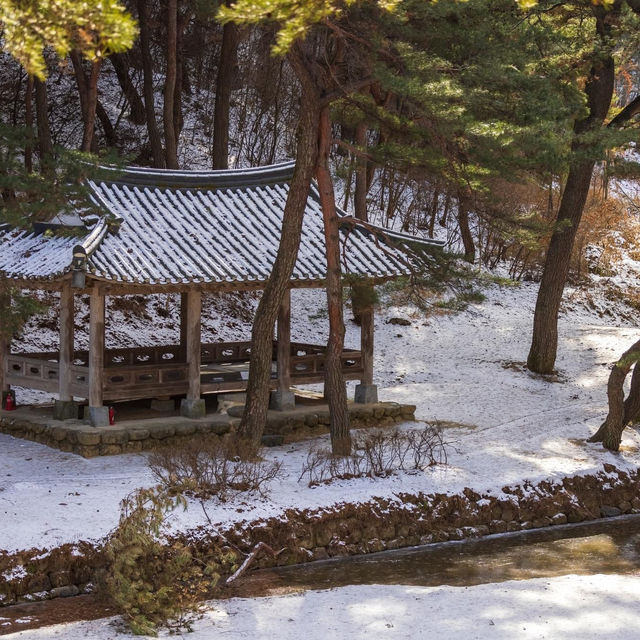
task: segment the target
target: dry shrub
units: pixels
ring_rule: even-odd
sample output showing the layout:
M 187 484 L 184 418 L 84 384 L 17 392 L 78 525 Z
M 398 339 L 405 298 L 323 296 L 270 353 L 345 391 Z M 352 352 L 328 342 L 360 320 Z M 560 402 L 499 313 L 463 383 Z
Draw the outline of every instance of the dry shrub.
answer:
M 616 263 L 620 262 L 625 252 L 634 259 L 640 258 L 640 253 L 637 248 L 640 237 L 640 224 L 636 216 L 630 215 L 628 205 L 620 199 L 612 196 L 605 200 L 592 193 L 587 202 L 576 238 L 573 257 L 574 269 L 579 275 L 589 271 L 605 276 L 614 275 Z
M 309 486 L 331 482 L 332 480 L 365 477 L 386 477 L 397 471 L 421 470 L 427 467 L 447 462 L 447 443 L 443 440 L 441 430 L 435 425 L 427 423 L 424 428 L 411 430 L 385 430 L 363 431 L 353 436 L 353 453 L 349 456 L 341 457 L 333 456 L 329 450 L 320 448 L 311 449 L 301 471 L 299 480 L 306 476 Z
M 267 493 L 269 483 L 281 474 L 282 463 L 278 461 L 267 461 L 261 458 L 260 451 L 248 451 L 245 444 L 229 439 L 203 437 L 192 439 L 180 446 L 158 450 L 149 456 L 148 462 L 152 472 L 159 482 L 161 486 L 175 493 L 187 493 L 200 498 L 207 498 L 215 496 L 222 501 L 228 500 L 234 493 L 255 491 L 263 495 Z

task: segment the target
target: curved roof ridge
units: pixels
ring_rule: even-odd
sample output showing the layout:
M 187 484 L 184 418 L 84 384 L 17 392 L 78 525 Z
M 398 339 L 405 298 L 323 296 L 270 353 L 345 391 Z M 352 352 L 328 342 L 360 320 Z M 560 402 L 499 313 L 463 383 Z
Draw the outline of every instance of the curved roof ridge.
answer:
M 183 189 L 208 187 L 213 188 L 244 187 L 287 182 L 291 180 L 295 166 L 295 160 L 281 163 L 259 167 L 236 169 L 197 171 L 189 170 L 162 169 L 143 167 L 127 167 L 123 168 L 108 166 L 101 166 L 102 175 L 95 182 L 107 181 L 122 184 L 141 185 Z M 113 177 L 108 176 L 111 172 Z

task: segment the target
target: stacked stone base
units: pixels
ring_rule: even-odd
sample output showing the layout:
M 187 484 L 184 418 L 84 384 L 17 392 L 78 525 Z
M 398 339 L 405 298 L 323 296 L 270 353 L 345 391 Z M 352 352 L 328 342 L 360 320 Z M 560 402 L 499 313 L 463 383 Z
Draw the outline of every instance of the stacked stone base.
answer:
M 238 418 L 218 414 L 195 420 L 176 418 L 141 420 L 128 423 L 124 421 L 113 426 L 93 427 L 78 420 L 31 420 L 22 416 L 5 413 L 0 419 L 0 432 L 21 438 L 38 442 L 65 452 L 71 452 L 87 458 L 152 450 L 162 446 L 178 446 L 185 438 L 212 434 L 222 436 L 235 430 L 240 422 Z M 267 426 L 265 430 L 266 444 L 283 444 L 317 436 L 328 432 L 330 420 L 328 409 L 324 408 L 315 409 L 311 406 L 298 408 L 288 412 L 269 411 Z M 392 403 L 378 403 L 373 405 L 350 405 L 351 424 L 353 428 L 373 426 L 383 427 L 414 419 L 415 406 Z
M 65 452 L 71 452 L 87 458 L 128 453 L 135 453 L 156 448 L 160 446 L 176 446 L 187 437 L 208 434 L 224 435 L 230 431 L 239 421 L 185 423 L 181 424 L 156 424 L 147 426 L 125 427 L 116 426 L 95 428 L 85 424 L 65 421 L 38 422 L 2 417 L 0 421 L 0 431 L 16 437 L 34 441 Z

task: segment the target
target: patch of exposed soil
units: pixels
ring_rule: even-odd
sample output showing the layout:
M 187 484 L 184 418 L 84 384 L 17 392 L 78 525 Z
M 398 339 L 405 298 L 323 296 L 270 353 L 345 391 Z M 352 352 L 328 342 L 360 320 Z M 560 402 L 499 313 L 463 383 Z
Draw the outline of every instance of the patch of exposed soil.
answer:
M 0 609 L 0 636 L 18 632 L 57 624 L 73 622 L 83 620 L 92 620 L 115 615 L 118 611 L 94 595 L 82 595 L 79 596 L 12 605 Z

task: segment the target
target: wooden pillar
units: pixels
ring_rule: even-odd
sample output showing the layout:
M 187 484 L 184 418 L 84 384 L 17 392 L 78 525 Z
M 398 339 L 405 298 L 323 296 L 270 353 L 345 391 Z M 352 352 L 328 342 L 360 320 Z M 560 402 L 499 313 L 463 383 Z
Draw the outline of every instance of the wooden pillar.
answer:
M 378 402 L 377 386 L 373 384 L 373 365 L 374 343 L 374 314 L 372 306 L 361 311 L 361 352 L 363 372 L 360 384 L 356 386 L 355 393 L 355 402 L 368 404 Z
M 70 390 L 71 377 L 70 374 L 70 366 L 72 365 L 74 353 L 74 296 L 70 281 L 65 281 L 60 294 L 59 327 L 59 400 L 65 402 L 72 401 L 72 396 Z
M 188 367 L 189 388 L 187 396 L 188 399 L 195 400 L 200 398 L 201 390 L 200 370 L 201 368 L 201 293 L 195 290 L 188 292 L 187 297 L 186 330 L 186 350 Z
M 277 322 L 277 360 L 278 390 L 282 393 L 290 391 L 291 383 L 290 358 L 291 354 L 291 291 L 287 290 L 280 305 Z
M 188 388 L 187 397 L 181 402 L 181 415 L 191 418 L 203 417 L 206 413 L 204 400 L 200 398 L 201 390 L 201 292 L 194 289 L 188 291 L 186 307 L 186 357 L 188 365 Z
M 180 295 L 180 342 L 181 354 L 184 359 L 186 355 L 187 333 L 187 316 L 188 294 L 183 291 Z
M 290 410 L 295 407 L 295 396 L 291 389 L 291 371 L 290 367 L 291 355 L 291 332 L 290 327 L 291 311 L 291 293 L 288 288 L 282 300 L 278 313 L 277 328 L 277 364 L 278 386 L 277 390 L 272 392 L 270 396 L 270 408 L 278 411 Z
M 373 309 L 370 307 L 361 312 L 361 344 L 362 362 L 364 370 L 361 383 L 367 385 L 373 385 L 373 364 L 374 342 L 374 316 Z
M 105 340 L 105 298 L 96 285 L 90 293 L 90 325 L 89 348 L 89 405 L 90 419 L 92 426 L 106 426 L 108 422 L 108 410 L 103 405 L 104 354 Z

